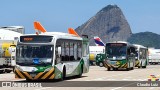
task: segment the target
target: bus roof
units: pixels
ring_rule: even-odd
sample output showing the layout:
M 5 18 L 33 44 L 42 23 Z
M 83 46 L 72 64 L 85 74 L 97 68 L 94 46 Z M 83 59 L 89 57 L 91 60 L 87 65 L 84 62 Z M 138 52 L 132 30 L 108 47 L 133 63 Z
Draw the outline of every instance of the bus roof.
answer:
M 127 44 L 131 44 L 129 42 L 121 41 L 115 41 L 111 42 L 107 42 L 106 44 L 111 43 L 123 43 L 129 45 Z
M 147 47 L 145 47 L 142 45 L 136 44 L 132 44 L 137 48 L 146 48 L 147 50 Z
M 128 42 L 124 41 L 112 41 L 114 42 L 109 42 L 105 44 L 114 43 L 122 43 L 128 45 L 126 46 L 130 46 L 136 48 L 136 47 Z
M 112 42 L 106 42 L 109 43 L 123 43 L 128 44 L 128 42 L 124 41 L 114 41 Z
M 44 32 L 46 33 L 42 33 L 38 35 L 36 34 L 26 34 L 21 36 L 42 36 L 40 35 L 45 36 L 53 36 L 58 39 L 58 38 L 62 38 L 71 39 L 82 40 L 82 38 L 80 37 L 74 36 L 76 35 L 66 33 L 58 32 Z

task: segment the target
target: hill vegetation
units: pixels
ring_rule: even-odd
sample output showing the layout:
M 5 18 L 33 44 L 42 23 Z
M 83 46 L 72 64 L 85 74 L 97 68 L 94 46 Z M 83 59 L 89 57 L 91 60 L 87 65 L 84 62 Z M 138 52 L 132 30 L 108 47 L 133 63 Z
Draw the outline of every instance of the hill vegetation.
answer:
M 140 44 L 146 47 L 151 47 L 160 48 L 160 35 L 156 34 L 157 33 L 147 32 L 139 32 L 141 33 L 132 34 L 130 38 L 129 37 L 127 41 L 133 44 Z

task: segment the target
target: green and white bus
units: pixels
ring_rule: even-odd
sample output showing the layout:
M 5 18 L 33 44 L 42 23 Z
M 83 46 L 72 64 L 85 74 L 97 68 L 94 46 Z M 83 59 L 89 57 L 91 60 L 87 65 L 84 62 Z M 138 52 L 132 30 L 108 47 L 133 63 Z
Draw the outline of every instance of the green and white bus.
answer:
M 71 34 L 66 33 L 52 32 L 46 32 L 46 33 L 38 35 L 34 34 L 20 36 L 20 38 L 17 44 L 16 55 L 16 64 L 14 73 L 16 78 L 24 79 L 29 80 L 49 79 L 59 79 L 63 80 L 66 77 L 73 76 L 77 75 L 75 76 L 81 77 L 83 73 L 87 73 L 89 70 L 89 46 L 88 39 L 86 36 L 82 38 Z
M 145 47 L 141 45 L 136 44 L 132 44 L 136 47 L 136 58 L 135 67 L 141 68 L 139 67 L 143 68 L 147 68 L 146 67 L 148 64 L 148 49 Z
M 117 42 L 112 42 L 106 43 L 105 50 L 106 48 L 105 52 L 106 50 L 105 55 L 106 53 L 106 59 L 104 61 L 104 66 L 109 70 L 107 71 L 113 70 L 117 70 L 121 68 L 128 70 L 132 70 L 134 69 L 135 59 L 135 47 L 133 45 L 126 42 L 120 41 L 115 41 Z

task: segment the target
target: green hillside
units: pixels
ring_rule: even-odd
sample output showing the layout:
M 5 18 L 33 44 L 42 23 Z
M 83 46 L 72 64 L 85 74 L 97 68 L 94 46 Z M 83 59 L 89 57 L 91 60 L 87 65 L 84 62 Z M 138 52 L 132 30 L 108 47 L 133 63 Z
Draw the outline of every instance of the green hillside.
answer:
M 139 44 L 143 45 L 147 47 L 151 47 L 160 48 L 160 35 L 156 34 L 157 33 L 147 32 L 139 32 L 141 33 L 132 34 L 130 38 L 129 37 L 127 41 L 133 44 Z

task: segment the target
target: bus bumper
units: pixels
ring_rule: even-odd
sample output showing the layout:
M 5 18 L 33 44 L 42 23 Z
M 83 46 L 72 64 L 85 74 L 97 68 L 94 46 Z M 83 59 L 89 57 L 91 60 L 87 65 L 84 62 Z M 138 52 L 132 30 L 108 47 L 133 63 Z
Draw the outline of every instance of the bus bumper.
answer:
M 117 68 L 127 68 L 129 66 L 127 65 L 129 64 L 125 63 L 121 65 L 113 65 L 109 64 L 109 61 L 108 63 L 106 59 L 104 62 L 104 66 L 107 68 L 114 68 L 112 69 Z
M 15 68 L 14 72 L 15 74 L 15 78 L 24 79 L 36 80 L 43 79 L 54 79 L 55 75 L 54 72 L 54 68 L 53 68 L 48 71 L 44 72 L 37 72 L 39 73 L 35 72 L 29 72 L 21 71 L 16 68 Z
M 137 60 L 135 62 L 135 67 L 140 67 L 140 62 L 141 61 Z

